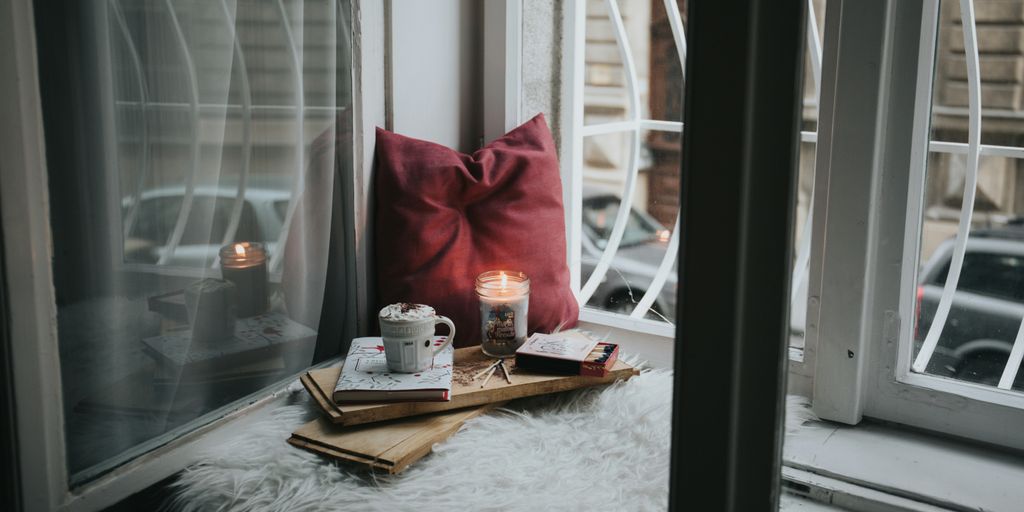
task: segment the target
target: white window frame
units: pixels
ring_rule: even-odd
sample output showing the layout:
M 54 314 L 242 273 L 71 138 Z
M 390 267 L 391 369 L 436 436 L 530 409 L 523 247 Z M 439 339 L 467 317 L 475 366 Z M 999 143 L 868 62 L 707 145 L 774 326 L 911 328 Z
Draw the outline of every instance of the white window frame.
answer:
M 934 35 L 938 19 L 938 0 L 830 0 L 825 46 L 831 53 L 825 56 L 816 177 L 813 235 L 819 242 L 812 248 L 807 336 L 809 345 L 816 347 L 812 407 L 821 418 L 855 424 L 866 416 L 1019 449 L 1024 448 L 1024 431 L 1014 427 L 1024 423 L 1020 394 L 955 380 L 910 372 L 910 340 L 913 332 L 923 181 L 928 151 L 943 150 L 942 145 L 929 144 Z
M 222 417 L 131 460 L 108 473 L 78 487 L 70 488 L 66 463 L 55 298 L 53 283 L 46 159 L 39 89 L 32 0 L 13 0 L 0 6 L 0 134 L 0 211 L 4 235 L 4 256 L 10 312 L 10 333 L 22 503 L 26 510 L 93 510 L 107 507 L 199 460 L 205 448 L 224 441 L 239 424 L 253 421 L 259 408 L 274 401 L 281 389 L 266 389 L 237 403 L 234 410 L 221 410 Z M 385 5 L 379 2 L 352 0 L 353 50 L 354 182 L 342 188 L 352 190 L 351 212 L 355 227 L 357 328 L 365 331 L 371 302 L 369 223 L 368 205 L 376 126 L 388 125 L 385 112 L 389 91 L 385 80 L 386 28 Z

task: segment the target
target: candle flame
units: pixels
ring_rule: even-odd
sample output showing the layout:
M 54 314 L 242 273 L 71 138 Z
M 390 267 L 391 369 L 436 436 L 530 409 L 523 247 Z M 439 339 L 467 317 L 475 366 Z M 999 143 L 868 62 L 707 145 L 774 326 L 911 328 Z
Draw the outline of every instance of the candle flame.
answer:
M 507 275 L 503 272 L 500 273 L 501 281 L 501 288 L 506 288 L 508 280 Z
M 246 252 L 245 248 L 243 244 L 236 244 L 235 243 L 234 248 L 236 255 L 241 256 L 245 256 Z

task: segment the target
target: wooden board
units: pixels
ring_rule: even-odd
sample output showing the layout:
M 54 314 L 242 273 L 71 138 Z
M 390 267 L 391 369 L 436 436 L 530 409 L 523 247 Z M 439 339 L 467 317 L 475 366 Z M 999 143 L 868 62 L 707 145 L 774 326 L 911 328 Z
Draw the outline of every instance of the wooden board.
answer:
M 324 416 L 304 425 L 294 432 L 288 440 L 289 444 L 327 456 L 363 465 L 376 470 L 383 470 L 393 474 L 400 472 L 413 463 L 431 452 L 433 445 L 446 439 L 458 431 L 464 422 L 503 404 L 493 403 L 468 409 L 438 413 L 363 426 L 349 427 L 333 424 Z
M 329 368 L 310 371 L 300 379 L 304 385 L 332 422 L 343 425 L 355 425 L 411 416 L 458 409 L 526 397 L 547 394 L 612 383 L 618 380 L 625 380 L 639 374 L 639 369 L 619 360 L 606 377 L 591 377 L 544 374 L 512 368 L 512 384 L 508 384 L 499 371 L 492 377 L 484 388 L 479 387 L 484 379 L 473 381 L 471 377 L 491 364 L 493 360 L 484 355 L 478 347 L 468 347 L 455 350 L 455 365 L 451 400 L 446 402 L 409 402 L 378 404 L 334 404 L 332 394 L 340 374 L 341 368 Z

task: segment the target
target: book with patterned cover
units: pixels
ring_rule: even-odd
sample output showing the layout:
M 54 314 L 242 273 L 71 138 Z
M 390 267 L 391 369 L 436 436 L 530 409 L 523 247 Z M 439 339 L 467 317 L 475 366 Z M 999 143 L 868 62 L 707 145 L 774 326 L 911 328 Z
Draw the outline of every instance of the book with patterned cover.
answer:
M 254 360 L 279 354 L 286 350 L 299 351 L 291 347 L 295 343 L 314 344 L 318 333 L 306 326 L 293 321 L 281 313 L 272 312 L 257 316 L 238 319 L 235 325 L 234 336 L 214 343 L 198 343 L 193 341 L 191 330 L 186 328 L 170 333 L 142 339 L 145 349 L 160 362 L 177 367 L 188 367 L 210 365 L 220 369 L 220 363 L 228 356 L 248 356 Z
M 578 332 L 572 331 L 566 331 L 553 334 L 535 333 L 517 350 L 517 361 L 519 356 L 531 356 L 580 362 L 584 361 L 593 349 L 598 345 L 598 341 Z
M 450 345 L 435 356 L 432 367 L 418 373 L 400 373 L 390 371 L 387 366 L 382 339 L 378 337 L 354 338 L 333 394 L 334 401 L 339 403 L 362 402 L 435 401 L 449 401 L 451 389 L 454 353 L 454 348 Z M 438 345 L 444 342 L 444 337 L 436 337 L 433 342 Z

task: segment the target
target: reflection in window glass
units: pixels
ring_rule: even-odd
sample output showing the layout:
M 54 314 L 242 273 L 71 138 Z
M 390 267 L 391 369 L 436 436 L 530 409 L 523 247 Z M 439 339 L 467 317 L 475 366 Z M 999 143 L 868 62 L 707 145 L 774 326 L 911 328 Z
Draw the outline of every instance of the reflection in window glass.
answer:
M 341 332 L 326 332 L 321 322 L 327 261 L 341 256 L 328 254 L 333 179 L 343 179 L 351 160 L 350 71 L 350 8 L 347 2 L 294 0 L 272 1 L 238 0 L 94 0 L 85 2 L 37 3 L 41 86 L 48 155 L 55 280 L 68 468 L 73 483 L 83 482 L 216 416 L 218 410 L 336 352 Z M 351 311 L 331 312 L 341 319 L 352 319 Z
M 620 207 L 620 201 L 618 196 L 609 195 L 598 195 L 584 198 L 583 211 L 584 233 L 597 247 L 604 248 L 611 233 L 612 225 Z M 667 242 L 670 233 L 652 218 L 634 210 L 630 214 L 619 247 L 628 247 L 654 241 Z

